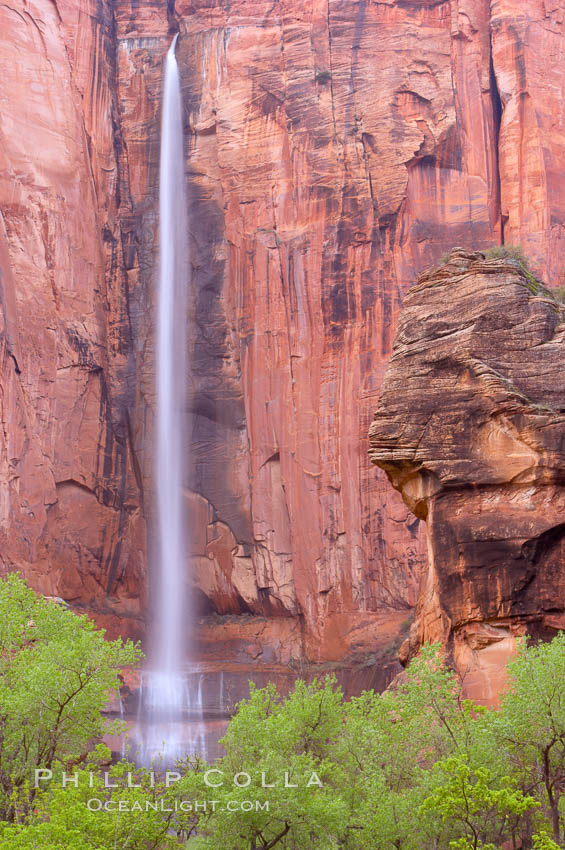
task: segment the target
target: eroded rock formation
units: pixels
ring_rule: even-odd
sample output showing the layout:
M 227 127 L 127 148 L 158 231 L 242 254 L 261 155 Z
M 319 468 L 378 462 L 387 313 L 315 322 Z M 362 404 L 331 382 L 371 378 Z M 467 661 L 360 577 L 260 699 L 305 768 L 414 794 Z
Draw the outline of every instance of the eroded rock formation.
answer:
M 153 276 L 158 236 L 156 215 L 162 61 L 174 31 L 180 30 L 178 53 L 184 92 L 193 266 L 191 309 L 193 454 L 195 465 L 187 499 L 194 529 L 193 554 L 203 611 L 290 620 L 273 634 L 293 634 L 293 650 L 312 659 L 334 659 L 389 645 L 414 604 L 424 554 L 417 521 L 368 461 L 366 435 L 388 356 L 402 295 L 420 271 L 456 242 L 477 248 L 501 240 L 524 243 L 544 272 L 561 270 L 565 256 L 560 166 L 565 141 L 554 116 L 561 116 L 563 5 L 519 0 L 306 0 L 147 0 L 25 0 L 0 9 L 4 47 L 1 54 L 0 175 L 2 306 L 1 558 L 4 569 L 21 568 L 38 587 L 95 613 L 111 630 L 141 634 L 147 610 L 147 528 L 151 526 L 153 371 Z M 544 85 L 549 56 L 555 85 Z
M 483 254 L 454 249 L 447 263 L 423 275 L 405 298 L 391 359 L 370 433 L 370 457 L 381 468 L 416 516 L 426 520 L 429 562 L 423 581 L 417 616 L 404 650 L 406 656 L 425 641 L 441 640 L 450 650 L 471 694 L 487 699 L 495 697 L 501 685 L 505 661 L 514 646 L 515 636 L 525 634 L 547 638 L 565 623 L 565 307 L 514 260 L 485 261 Z

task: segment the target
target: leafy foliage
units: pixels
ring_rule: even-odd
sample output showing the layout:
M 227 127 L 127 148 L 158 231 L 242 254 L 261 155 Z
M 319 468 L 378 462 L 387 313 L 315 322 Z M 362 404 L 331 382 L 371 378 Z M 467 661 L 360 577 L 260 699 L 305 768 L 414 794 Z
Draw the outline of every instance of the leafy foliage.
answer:
M 179 836 L 185 837 L 191 834 L 195 820 L 191 813 L 179 811 L 174 805 L 177 792 L 162 778 L 155 782 L 148 770 L 135 768 L 134 764 L 123 761 L 109 768 L 106 762 L 110 754 L 102 746 L 88 758 L 88 764 L 72 773 L 71 781 L 63 786 L 61 769 L 55 770 L 47 788 L 38 794 L 32 814 L 20 822 L 0 824 L 0 850 L 59 850 L 65 848 L 76 850 L 102 850 L 113 848 L 173 850 L 178 847 Z
M 512 847 L 552 849 L 561 845 L 550 838 L 551 814 L 541 789 L 525 778 L 539 770 L 539 751 L 530 749 L 518 763 L 517 738 L 509 740 L 508 731 L 516 721 L 502 711 L 488 710 L 462 698 L 460 683 L 444 663 L 438 646 L 425 646 L 394 687 L 382 694 L 365 693 L 347 703 L 331 678 L 308 686 L 301 682 L 287 699 L 280 698 L 273 686 L 260 690 L 253 689 L 249 700 L 241 703 L 224 740 L 226 756 L 215 766 L 228 777 L 244 772 L 251 776 L 250 784 L 242 790 L 223 786 L 218 790 L 219 810 L 200 820 L 198 848 L 236 850 L 318 848 L 424 850 L 499 850 Z M 512 685 L 505 702 L 508 711 L 520 697 L 519 681 L 536 681 L 527 671 L 532 663 L 542 681 L 546 681 L 549 665 L 538 663 L 550 644 L 528 649 L 524 643 L 511 667 Z M 270 804 L 268 810 L 228 813 L 228 802 L 248 799 Z M 280 777 L 285 769 L 299 788 L 285 789 L 279 781 L 275 789 L 262 787 L 261 776 Z M 323 782 L 323 788 L 309 787 L 303 780 L 313 769 Z M 560 637 L 552 651 L 556 658 L 565 658 Z M 557 688 L 565 697 L 565 676 Z M 543 714 L 540 705 L 533 705 L 531 710 Z
M 565 839 L 565 723 L 565 633 L 561 632 L 549 643 L 542 643 L 528 648 L 522 639 L 518 657 L 508 664 L 511 686 L 503 701 L 502 709 L 498 718 L 498 737 L 511 756 L 513 767 L 523 786 L 538 798 L 552 825 L 553 838 L 557 844 Z
M 13 816 L 17 795 L 26 794 L 31 801 L 34 795 L 33 789 L 26 790 L 35 767 L 49 769 L 58 761 L 76 763 L 85 758 L 92 740 L 108 731 L 120 731 L 120 725 L 109 726 L 104 723 L 101 713 L 111 691 L 119 686 L 119 670 L 138 661 L 141 653 L 131 642 L 106 641 L 103 634 L 88 617 L 76 615 L 65 607 L 38 597 L 17 575 L 11 574 L 0 585 L 0 784 L 3 793 L 0 799 L 0 815 L 9 821 Z
M 299 680 L 290 695 L 281 697 L 274 685 L 250 689 L 250 697 L 240 703 L 223 740 L 225 756 L 210 766 L 197 757 L 179 763 L 176 774 L 154 776 L 124 760 L 109 768 L 107 750 L 94 744 L 104 730 L 101 711 L 110 690 L 116 686 L 119 666 L 136 662 L 140 651 L 130 644 L 110 643 L 87 619 L 36 597 L 19 578 L 12 576 L 0 584 L 0 774 L 3 819 L 0 823 L 0 850 L 113 850 L 171 850 L 181 843 L 191 850 L 464 850 L 555 850 L 565 846 L 565 635 L 559 633 L 551 643 L 531 645 L 519 641 L 517 656 L 509 663 L 509 686 L 499 710 L 487 709 L 462 698 L 461 684 L 445 663 L 439 646 L 426 646 L 386 693 L 367 692 L 347 702 L 333 677 L 307 684 Z M 32 785 L 34 767 L 49 768 L 54 776 L 36 791 Z

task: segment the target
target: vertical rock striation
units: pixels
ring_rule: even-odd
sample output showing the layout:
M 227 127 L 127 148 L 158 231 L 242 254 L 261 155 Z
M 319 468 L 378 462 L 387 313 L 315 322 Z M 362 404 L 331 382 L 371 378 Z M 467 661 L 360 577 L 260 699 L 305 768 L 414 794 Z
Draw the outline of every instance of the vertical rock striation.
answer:
M 159 114 L 163 58 L 174 31 L 180 30 L 178 54 L 184 92 L 194 285 L 188 319 L 193 340 L 191 387 L 193 472 L 186 497 L 194 528 L 192 553 L 204 612 L 288 619 L 301 625 L 295 652 L 313 660 L 336 659 L 390 642 L 415 602 L 424 553 L 417 520 L 367 461 L 366 432 L 377 400 L 404 291 L 419 273 L 455 242 L 477 248 L 504 239 L 523 243 L 555 281 L 564 255 L 559 165 L 565 141 L 558 124 L 563 84 L 563 20 L 559 5 L 505 0 L 384 0 L 280 0 L 148 0 L 26 0 L 21 10 L 0 9 L 7 48 L 2 52 L 0 177 L 2 309 L 1 559 L 5 570 L 19 566 L 39 587 L 96 613 L 111 629 L 140 634 L 146 612 L 146 533 L 151 527 L 151 453 L 154 403 L 153 284 L 156 251 Z M 553 58 L 554 85 L 546 86 L 544 54 Z
M 0 468 L 1 487 L 0 556 L 3 569 L 21 569 L 41 591 L 60 596 L 98 615 L 102 623 L 124 622 L 124 629 L 136 635 L 141 632 L 145 578 L 145 535 L 134 441 L 134 386 L 132 322 L 128 302 L 128 275 L 118 214 L 123 180 L 117 119 L 114 23 L 110 5 L 93 2 L 50 2 L 31 0 L 16 7 L 0 7 L 0 26 L 5 44 L 1 52 L 0 169 L 1 397 Z

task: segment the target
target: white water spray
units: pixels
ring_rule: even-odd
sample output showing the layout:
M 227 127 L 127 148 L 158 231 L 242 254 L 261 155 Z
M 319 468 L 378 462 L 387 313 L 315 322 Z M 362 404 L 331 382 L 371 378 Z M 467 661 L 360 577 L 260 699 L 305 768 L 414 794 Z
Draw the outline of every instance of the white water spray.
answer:
M 185 651 L 190 629 L 190 604 L 185 573 L 187 556 L 183 486 L 188 463 L 185 434 L 187 370 L 186 320 L 187 288 L 189 280 L 188 225 L 183 146 L 183 129 L 180 79 L 175 53 L 178 34 L 171 43 L 165 62 L 160 161 L 159 225 L 160 237 L 156 345 L 156 439 L 155 470 L 157 510 L 156 564 L 157 568 L 156 596 L 157 600 L 151 646 L 151 669 L 143 674 L 140 684 L 140 716 L 143 732 L 141 759 L 146 764 L 159 757 L 169 763 L 195 749 L 190 730 L 195 715 L 201 721 L 202 705 L 191 701 L 186 679 Z
M 186 545 L 184 525 L 183 495 L 184 473 L 187 463 L 185 454 L 184 425 L 187 376 L 186 361 L 186 288 L 189 271 L 187 207 L 185 185 L 182 112 L 180 80 L 175 54 L 177 35 L 173 39 L 166 58 L 161 135 L 159 215 L 160 235 L 157 337 L 156 344 L 157 372 L 156 390 L 157 418 L 156 459 L 157 539 L 159 578 L 158 608 L 156 614 L 155 666 L 163 675 L 164 699 L 175 705 L 178 700 L 177 680 L 181 665 L 184 645 L 183 621 L 186 615 L 185 582 Z

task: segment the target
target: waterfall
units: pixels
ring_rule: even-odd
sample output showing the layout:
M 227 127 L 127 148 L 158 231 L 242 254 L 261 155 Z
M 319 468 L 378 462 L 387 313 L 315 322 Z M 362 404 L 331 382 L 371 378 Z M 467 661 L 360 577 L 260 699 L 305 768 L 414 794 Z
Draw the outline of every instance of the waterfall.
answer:
M 188 460 L 186 452 L 185 425 L 187 370 L 186 317 L 187 293 L 190 271 L 188 248 L 188 225 L 183 146 L 183 130 L 180 79 L 175 54 L 177 34 L 169 47 L 165 63 L 161 133 L 159 200 L 159 256 L 156 343 L 156 430 L 155 473 L 157 516 L 156 539 L 156 601 L 150 646 L 151 668 L 143 673 L 140 684 L 140 716 L 142 720 L 141 761 L 146 764 L 159 757 L 169 763 L 194 749 L 186 728 L 194 714 L 201 714 L 201 706 L 192 706 L 186 683 L 186 648 L 191 612 L 186 576 L 187 550 L 183 489 Z
M 175 704 L 178 698 L 178 677 L 183 659 L 184 637 L 183 621 L 186 615 L 185 580 L 186 546 L 183 511 L 183 482 L 187 461 L 185 453 L 184 424 L 187 376 L 186 363 L 186 285 L 189 272 L 187 207 L 185 185 L 182 112 L 180 80 L 175 54 L 178 33 L 173 40 L 166 57 L 161 135 L 159 215 L 160 250 L 159 261 L 158 310 L 156 344 L 157 376 L 156 387 L 157 423 L 156 454 L 157 552 L 159 576 L 158 603 L 155 625 L 155 666 L 163 676 L 164 698 Z

